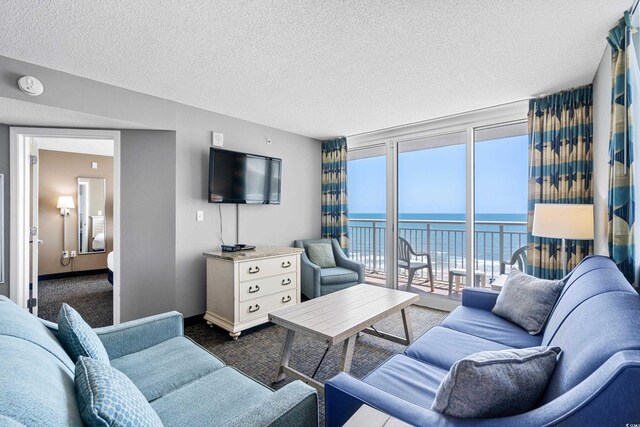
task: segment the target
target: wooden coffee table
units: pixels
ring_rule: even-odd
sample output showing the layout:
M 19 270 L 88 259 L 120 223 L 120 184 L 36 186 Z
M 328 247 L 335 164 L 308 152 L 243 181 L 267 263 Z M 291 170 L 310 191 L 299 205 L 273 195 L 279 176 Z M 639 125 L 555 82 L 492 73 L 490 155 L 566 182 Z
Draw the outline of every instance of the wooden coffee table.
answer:
M 414 339 L 406 307 L 420 300 L 417 294 L 375 286 L 362 284 L 358 285 L 289 307 L 273 311 L 269 315 L 270 321 L 286 328 L 288 332 L 282 351 L 282 355 L 275 382 L 283 380 L 286 375 L 299 379 L 321 392 L 325 389 L 323 384 L 313 378 L 315 372 L 311 377 L 294 369 L 289 366 L 292 345 L 296 332 L 304 333 L 327 343 L 327 348 L 320 362 L 321 363 L 330 348 L 344 341 L 340 369 L 344 372 L 350 372 L 356 337 L 359 332 L 365 333 L 398 343 L 407 345 Z M 372 325 L 399 311 L 402 315 L 405 337 L 400 337 L 377 331 Z

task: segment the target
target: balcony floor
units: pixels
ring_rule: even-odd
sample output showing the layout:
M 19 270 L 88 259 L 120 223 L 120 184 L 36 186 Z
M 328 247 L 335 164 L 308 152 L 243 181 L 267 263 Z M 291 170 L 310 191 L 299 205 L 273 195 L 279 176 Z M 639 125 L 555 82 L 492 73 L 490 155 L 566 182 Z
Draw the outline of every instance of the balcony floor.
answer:
M 429 295 L 460 301 L 462 296 L 461 290 L 465 287 L 461 284 L 460 288 L 460 292 L 456 293 L 454 288 L 450 297 L 448 294 L 448 282 L 436 280 L 434 282 L 434 291 L 432 292 L 428 281 L 421 278 L 414 278 L 410 291 L 419 295 Z M 365 274 L 365 282 L 371 284 L 385 286 L 386 284 L 386 274 L 381 272 L 375 272 L 367 271 Z M 398 289 L 405 291 L 407 290 L 407 276 L 403 275 L 399 275 L 398 279 L 399 279 Z

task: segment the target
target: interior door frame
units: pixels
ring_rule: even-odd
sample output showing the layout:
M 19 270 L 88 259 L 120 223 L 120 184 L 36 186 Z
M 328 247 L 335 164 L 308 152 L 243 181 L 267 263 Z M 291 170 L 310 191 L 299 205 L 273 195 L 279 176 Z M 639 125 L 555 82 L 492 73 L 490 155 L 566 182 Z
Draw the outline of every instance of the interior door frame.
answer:
M 10 299 L 20 306 L 26 309 L 29 296 L 28 288 L 29 284 L 29 232 L 28 227 L 30 211 L 28 196 L 30 191 L 28 159 L 29 149 L 27 142 L 27 137 L 49 137 L 84 138 L 112 140 L 114 144 L 113 221 L 113 250 L 114 254 L 113 287 L 113 324 L 120 323 L 121 288 L 120 283 L 120 243 L 121 223 L 120 212 L 121 200 L 120 195 L 121 181 L 121 152 L 120 131 L 110 130 L 44 128 L 21 127 L 10 127 L 10 228 L 9 251 L 10 276 L 9 281 Z
M 39 256 L 39 220 L 38 218 L 39 204 L 38 196 L 39 192 L 39 165 L 37 161 L 35 164 L 27 163 L 29 165 L 27 173 L 31 182 L 25 185 L 32 190 L 30 192 L 31 209 L 30 216 L 30 224 L 35 227 L 36 233 L 34 234 L 29 233 L 29 244 L 26 250 L 30 251 L 30 269 L 31 289 L 26 290 L 26 297 L 29 298 L 33 295 L 38 295 L 38 266 L 35 261 L 37 261 Z M 37 144 L 31 137 L 25 140 L 28 144 L 28 156 L 34 156 L 39 157 L 39 150 Z M 32 314 L 38 316 L 38 305 L 36 304 L 31 310 Z

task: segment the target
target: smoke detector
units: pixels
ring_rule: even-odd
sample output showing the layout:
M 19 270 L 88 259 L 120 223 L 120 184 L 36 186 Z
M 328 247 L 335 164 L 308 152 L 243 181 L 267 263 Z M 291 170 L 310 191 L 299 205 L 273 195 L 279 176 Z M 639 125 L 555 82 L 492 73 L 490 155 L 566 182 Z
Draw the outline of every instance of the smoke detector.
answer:
M 22 76 L 18 81 L 18 86 L 21 91 L 28 95 L 33 96 L 38 96 L 42 94 L 44 90 L 43 84 L 35 77 L 31 76 Z

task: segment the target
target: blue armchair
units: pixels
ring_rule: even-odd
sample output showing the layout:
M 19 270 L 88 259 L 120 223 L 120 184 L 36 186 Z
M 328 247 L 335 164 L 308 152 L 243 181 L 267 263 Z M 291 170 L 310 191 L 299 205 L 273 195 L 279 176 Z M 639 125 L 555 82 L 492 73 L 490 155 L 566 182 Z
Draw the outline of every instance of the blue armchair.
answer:
M 311 299 L 353 286 L 357 284 L 364 283 L 365 277 L 365 269 L 364 264 L 349 259 L 344 253 L 336 239 L 317 239 L 313 240 L 298 240 L 294 241 L 294 247 L 306 249 L 301 255 L 301 291 L 304 296 Z M 307 250 L 307 246 L 313 243 L 330 243 L 333 251 L 336 267 L 323 268 L 311 262 L 308 256 Z

